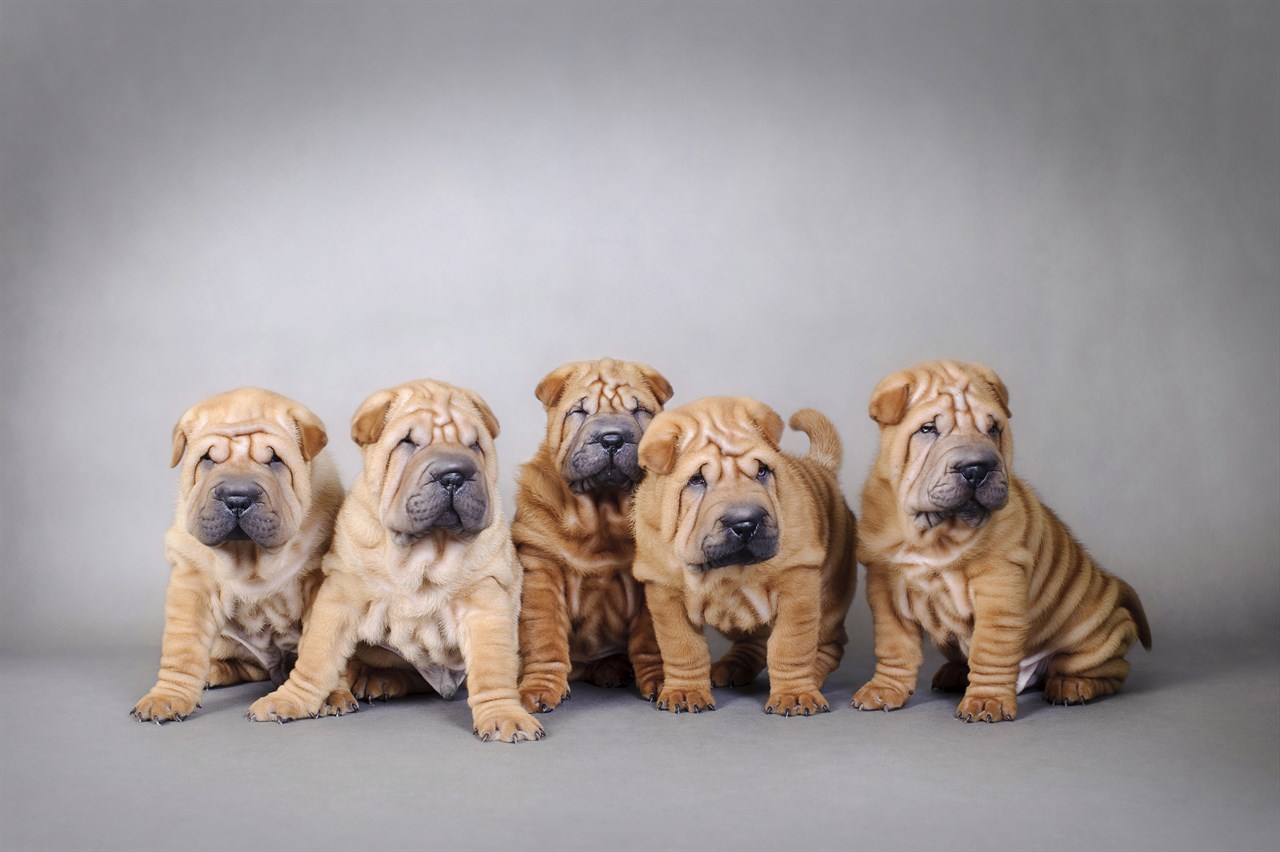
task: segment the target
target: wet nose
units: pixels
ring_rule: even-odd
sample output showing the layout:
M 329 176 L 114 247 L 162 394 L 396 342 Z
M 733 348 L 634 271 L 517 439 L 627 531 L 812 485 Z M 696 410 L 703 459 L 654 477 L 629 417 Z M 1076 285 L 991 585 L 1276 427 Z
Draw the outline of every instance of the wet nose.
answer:
M 240 491 L 225 491 L 216 496 L 217 500 L 225 505 L 227 509 L 237 516 L 241 515 L 253 505 L 260 492 L 238 490 Z
M 608 432 L 600 434 L 598 441 L 606 451 L 612 454 L 617 452 L 624 445 L 625 441 L 624 436 L 618 432 Z
M 980 486 L 997 464 L 991 459 L 969 459 L 955 465 L 955 469 L 972 489 Z
M 477 469 L 468 462 L 461 460 L 451 460 L 441 463 L 430 470 L 431 477 L 450 493 L 454 493 L 475 475 Z
M 744 543 L 748 542 L 754 537 L 765 517 L 766 513 L 761 509 L 753 507 L 729 511 L 721 518 L 721 522 L 727 527 L 732 534 Z

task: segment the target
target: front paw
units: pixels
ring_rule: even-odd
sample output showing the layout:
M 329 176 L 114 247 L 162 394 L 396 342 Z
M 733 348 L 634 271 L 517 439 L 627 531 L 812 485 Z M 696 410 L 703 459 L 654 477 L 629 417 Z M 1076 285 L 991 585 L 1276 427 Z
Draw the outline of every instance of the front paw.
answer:
M 549 681 L 542 679 L 526 681 L 519 686 L 520 701 L 525 710 L 531 713 L 547 713 L 551 712 L 562 703 L 570 698 L 570 688 L 566 679 L 560 678 Z
M 172 720 L 183 721 L 199 706 L 198 700 L 199 696 L 183 695 L 161 692 L 154 690 L 139 700 L 131 712 L 132 716 L 142 722 L 153 721 L 159 724 Z
M 830 705 L 817 688 L 797 690 L 772 692 L 764 709 L 765 714 L 774 714 L 787 717 L 794 716 L 809 716 L 818 713 L 830 712 Z
M 359 703 L 352 691 L 342 686 L 330 693 L 317 715 L 322 716 L 339 716 L 359 711 Z
M 501 706 L 476 712 L 473 718 L 473 730 L 482 741 L 515 742 L 540 740 L 546 735 L 540 723 L 531 715 L 512 702 L 504 702 Z
M 649 670 L 636 670 L 636 683 L 641 697 L 648 702 L 654 702 L 662 691 L 663 683 L 663 673 L 661 667 L 656 667 Z
M 696 713 L 715 710 L 716 706 L 709 687 L 696 686 L 683 688 L 668 686 L 664 686 L 659 693 L 656 706 L 660 710 L 667 710 L 673 713 L 689 712 Z
M 250 707 L 246 717 L 254 721 L 283 723 L 302 718 L 314 718 L 322 714 L 326 709 L 327 704 L 308 701 L 286 686 L 256 701 Z M 327 705 L 335 709 L 334 705 Z
M 359 673 L 352 685 L 350 694 L 371 702 L 376 699 L 386 700 L 408 694 L 410 687 L 410 680 L 407 672 L 396 669 L 367 667 L 359 668 Z
M 1010 692 L 994 696 L 966 694 L 958 706 L 955 715 L 967 722 L 994 722 L 1015 720 L 1017 713 L 1017 702 L 1016 693 Z
M 876 682 L 874 680 L 866 684 L 855 693 L 851 702 L 853 708 L 870 711 L 875 710 L 891 711 L 901 708 L 912 695 L 912 691 L 896 685 Z

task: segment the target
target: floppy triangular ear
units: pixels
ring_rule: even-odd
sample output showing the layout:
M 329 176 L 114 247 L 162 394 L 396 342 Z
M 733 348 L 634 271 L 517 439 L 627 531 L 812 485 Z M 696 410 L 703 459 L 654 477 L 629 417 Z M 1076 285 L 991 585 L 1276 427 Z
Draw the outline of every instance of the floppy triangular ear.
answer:
M 636 367 L 654 394 L 659 404 L 665 404 L 671 397 L 673 393 L 672 387 L 666 378 L 650 365 L 636 363 Z
M 543 378 L 536 387 L 535 394 L 544 407 L 548 409 L 552 408 L 558 400 L 563 391 L 566 384 L 578 367 L 577 363 L 570 363 L 557 368 Z
M 638 464 L 647 472 L 662 475 L 669 473 L 674 467 L 681 435 L 680 423 L 673 413 L 663 412 L 656 416 L 645 431 L 638 447 Z
M 742 406 L 745 413 L 750 420 L 774 448 L 777 449 L 783 433 L 784 424 L 779 414 L 767 405 L 754 399 L 742 398 Z
M 974 364 L 973 367 L 998 401 L 1006 417 L 1011 417 L 1011 412 L 1009 408 L 1009 394 L 1006 387 L 996 372 L 990 368 L 983 365 Z
M 499 434 L 499 424 L 497 419 L 493 412 L 486 402 L 473 393 L 468 395 L 471 401 L 480 415 L 485 427 L 492 438 L 497 438 Z
M 904 371 L 899 371 L 888 376 L 881 381 L 873 392 L 869 408 L 869 416 L 881 426 L 895 425 L 903 419 L 910 399 L 911 389 L 911 375 Z
M 187 443 L 187 436 L 185 430 L 185 415 L 184 418 L 176 423 L 173 430 L 173 439 L 171 463 L 171 467 L 176 467 L 183 457 Z
M 291 409 L 288 413 L 294 420 L 298 430 L 300 448 L 304 461 L 309 461 L 319 454 L 327 444 L 328 440 L 327 433 L 323 424 L 315 414 L 304 407 L 299 406 Z
M 351 431 L 352 440 L 362 447 L 372 444 L 380 438 L 386 423 L 387 412 L 397 396 L 390 390 L 383 390 L 375 393 L 362 404 L 353 417 Z

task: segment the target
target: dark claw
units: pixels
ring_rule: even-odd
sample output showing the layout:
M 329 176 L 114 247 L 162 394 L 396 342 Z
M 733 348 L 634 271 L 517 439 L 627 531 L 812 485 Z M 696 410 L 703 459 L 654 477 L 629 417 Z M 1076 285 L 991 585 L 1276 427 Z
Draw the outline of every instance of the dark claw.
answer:
M 776 709 L 771 705 L 767 705 L 765 708 L 765 713 L 769 715 L 773 715 Z

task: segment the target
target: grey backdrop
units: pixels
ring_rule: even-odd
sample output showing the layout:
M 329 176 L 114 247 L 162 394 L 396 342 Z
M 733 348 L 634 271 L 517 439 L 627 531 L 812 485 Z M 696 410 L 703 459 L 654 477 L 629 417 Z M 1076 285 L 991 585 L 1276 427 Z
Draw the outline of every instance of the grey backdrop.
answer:
M 83 734 L 103 737 L 149 684 L 158 649 L 166 574 L 161 544 L 177 481 L 167 466 L 172 424 L 188 404 L 232 386 L 258 384 L 298 398 L 324 418 L 346 482 L 359 470 L 348 419 L 369 392 L 414 377 L 435 377 L 476 388 L 496 410 L 508 511 L 516 469 L 542 439 L 543 416 L 532 389 L 558 363 L 607 354 L 651 362 L 673 382 L 676 404 L 713 393 L 752 394 L 784 413 L 813 404 L 833 417 L 845 439 L 844 486 L 853 506 L 876 445 L 867 396 L 884 373 L 930 357 L 974 359 L 996 367 L 1011 389 L 1018 472 L 1033 483 L 1100 560 L 1139 589 L 1154 627 L 1156 654 L 1135 653 L 1135 671 L 1165 672 L 1172 701 L 1191 659 L 1212 667 L 1251 654 L 1263 675 L 1259 730 L 1273 730 L 1280 621 L 1280 52 L 1280 4 L 1256 3 L 393 4 L 5 2 L 0 6 L 1 557 L 0 638 L 8 667 L 5 705 L 42 655 L 120 652 L 98 700 L 111 710 Z M 1275 842 L 1279 753 L 1275 733 L 1236 748 L 1221 769 L 1261 798 L 1215 839 L 1230 846 Z M 50 835 L 27 783 L 6 774 L 5 843 L 111 846 L 130 819 L 103 835 Z M 48 791 L 65 789 L 69 745 L 32 745 L 10 716 L 1 731 L 7 761 L 43 764 Z M 834 695 L 839 706 L 871 667 L 869 615 L 860 594 L 849 617 L 853 640 Z M 690 844 L 788 844 L 802 835 L 711 832 Z M 536 845 L 519 834 L 450 837 L 454 845 Z M 1213 704 L 1259 683 L 1246 679 L 1221 692 L 1190 689 Z M 835 828 L 811 838 L 821 848 L 856 842 Z M 607 842 L 661 845 L 662 837 L 619 834 Z M 258 693 L 247 687 L 223 709 L 232 715 Z M 939 717 L 935 736 L 960 736 Z M 142 760 L 125 746 L 109 760 Z

